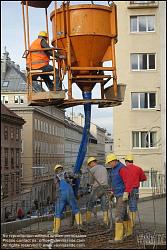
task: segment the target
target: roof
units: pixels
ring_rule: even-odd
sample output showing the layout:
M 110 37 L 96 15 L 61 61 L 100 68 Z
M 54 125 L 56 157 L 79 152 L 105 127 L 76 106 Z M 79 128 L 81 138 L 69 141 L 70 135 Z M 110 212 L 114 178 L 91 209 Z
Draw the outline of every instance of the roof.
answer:
M 80 126 L 70 119 L 71 118 L 66 117 L 65 120 L 65 125 L 70 127 L 71 128 L 76 129 L 74 130 L 78 130 L 78 132 L 82 133 L 83 129 L 84 128 Z
M 82 134 L 83 132 L 83 128 L 84 127 L 80 126 L 70 119 L 71 118 L 66 117 L 65 120 L 65 125 L 70 127 L 71 128 L 75 129 L 76 130 Z M 97 140 L 90 132 L 89 137 L 89 142 L 96 143 L 97 143 Z
M 26 92 L 27 85 L 26 84 L 26 77 L 25 73 L 21 72 L 20 67 L 10 60 L 9 56 L 8 58 L 8 52 L 6 52 L 2 54 L 4 54 L 4 58 L 2 58 L 1 63 L 1 92 Z M 41 85 L 36 82 L 33 82 L 33 89 L 36 91 L 40 91 L 41 89 Z M 7 56 L 5 59 L 6 54 Z
M 14 112 L 8 108 L 3 104 L 1 102 L 1 119 L 9 118 L 9 119 L 13 118 L 18 120 L 16 121 L 19 121 L 20 124 L 24 124 L 25 122 L 23 118 L 19 116 Z

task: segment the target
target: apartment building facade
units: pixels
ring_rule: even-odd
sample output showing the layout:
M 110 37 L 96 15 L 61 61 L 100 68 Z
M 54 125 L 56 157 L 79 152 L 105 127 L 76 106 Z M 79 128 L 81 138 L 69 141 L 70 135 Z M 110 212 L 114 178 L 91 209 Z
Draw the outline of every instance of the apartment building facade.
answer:
M 64 164 L 64 112 L 56 109 L 53 107 L 16 107 L 12 107 L 11 109 L 24 118 L 27 122 L 23 129 L 22 141 L 23 145 L 22 155 L 23 159 L 22 168 L 22 184 L 24 188 L 30 190 L 31 194 L 31 200 L 37 200 L 39 204 L 45 205 L 49 202 L 53 202 L 55 199 L 55 195 L 53 183 L 54 171 L 54 166 L 57 164 Z
M 109 153 L 114 152 L 114 142 L 112 136 L 111 138 L 111 134 L 106 131 L 105 138 L 105 155 L 107 155 Z
M 16 217 L 18 208 L 21 206 L 20 198 L 21 196 L 21 181 L 20 177 L 21 173 L 21 131 L 22 127 L 25 122 L 23 119 L 6 107 L 5 105 L 1 104 L 1 221 L 9 220 L 9 217 Z
M 90 133 L 91 135 L 89 144 L 87 149 L 87 153 L 86 155 L 84 164 L 86 165 L 86 161 L 89 156 L 93 156 L 96 157 L 99 162 L 104 163 L 105 159 L 105 134 L 106 130 L 102 128 L 101 128 L 95 124 L 91 123 L 90 128 Z M 72 120 L 77 124 L 82 127 L 84 126 L 84 116 L 81 114 L 75 115 L 77 114 L 73 114 L 71 117 L 71 121 Z
M 65 123 L 65 159 L 64 164 L 65 170 L 69 171 L 73 171 L 73 168 L 76 162 L 77 157 L 80 144 L 82 136 L 82 132 L 83 128 L 79 126 L 67 117 L 66 116 Z
M 134 156 L 134 162 L 145 170 L 148 180 L 141 185 L 141 193 L 146 196 L 151 194 L 153 186 L 163 186 L 166 161 L 164 156 L 165 150 L 164 138 L 165 134 L 164 125 L 166 117 L 164 112 L 165 106 L 165 75 L 164 66 L 166 62 L 165 59 L 165 17 L 166 1 L 114 1 L 117 5 L 118 31 L 118 42 L 116 45 L 116 58 L 118 82 L 126 84 L 126 88 L 125 99 L 121 106 L 114 107 L 113 111 L 114 127 L 114 151 L 121 160 L 127 153 L 131 152 Z
M 41 107 L 31 107 L 27 105 L 26 82 L 25 74 L 21 72 L 19 66 L 12 62 L 7 51 L 4 51 L 1 63 L 1 102 L 12 110 L 26 121 L 25 125 L 23 127 L 21 138 L 22 142 L 21 163 L 21 177 L 22 193 L 24 194 L 22 197 L 22 207 L 25 211 L 29 211 L 34 206 L 34 201 L 38 201 L 39 205 L 53 202 L 55 199 L 53 184 L 54 168 L 55 164 L 64 164 L 64 124 L 65 112 L 57 109 L 53 106 Z M 33 87 L 35 91 L 40 91 L 40 86 L 34 82 Z

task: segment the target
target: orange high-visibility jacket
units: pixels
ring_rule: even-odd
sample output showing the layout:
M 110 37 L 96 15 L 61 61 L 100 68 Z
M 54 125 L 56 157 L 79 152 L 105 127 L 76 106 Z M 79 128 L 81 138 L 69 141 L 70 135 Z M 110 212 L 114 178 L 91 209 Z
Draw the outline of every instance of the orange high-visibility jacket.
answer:
M 40 50 L 42 51 L 38 51 L 30 52 L 29 53 L 26 59 L 26 65 L 29 69 L 30 67 L 30 62 L 31 64 L 31 69 L 38 69 L 45 66 L 49 64 L 49 58 L 50 58 L 45 52 L 45 51 Z M 38 50 L 43 48 L 41 46 L 41 40 L 43 39 L 39 38 L 37 39 L 31 44 L 30 49 L 30 50 L 33 49 L 33 50 L 38 49 Z

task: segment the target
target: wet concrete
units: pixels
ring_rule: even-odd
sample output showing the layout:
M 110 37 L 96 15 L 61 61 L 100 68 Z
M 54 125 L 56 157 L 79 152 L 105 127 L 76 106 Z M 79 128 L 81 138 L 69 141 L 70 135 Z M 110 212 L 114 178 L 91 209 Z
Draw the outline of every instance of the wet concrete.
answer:
M 138 207 L 138 211 L 136 221 L 136 230 L 149 230 L 153 231 L 166 232 L 166 198 L 161 198 L 153 200 L 153 199 L 147 201 L 139 202 Z M 46 232 L 50 232 L 52 231 L 53 221 L 49 220 L 49 217 L 48 220 L 43 222 L 39 222 L 18 231 L 30 231 L 34 232 L 35 231 Z M 69 218 L 69 216 L 64 218 L 61 222 L 61 226 L 63 230 L 69 228 L 71 224 L 71 215 Z M 92 214 L 92 223 L 96 225 L 102 224 L 102 218 L 103 214 L 102 211 L 98 211 L 97 213 L 98 221 Z M 82 219 L 84 223 L 85 221 L 85 214 L 83 211 L 82 215 Z M 115 215 L 115 208 L 112 209 L 113 219 Z M 155 220 L 154 217 L 154 213 L 155 215 Z

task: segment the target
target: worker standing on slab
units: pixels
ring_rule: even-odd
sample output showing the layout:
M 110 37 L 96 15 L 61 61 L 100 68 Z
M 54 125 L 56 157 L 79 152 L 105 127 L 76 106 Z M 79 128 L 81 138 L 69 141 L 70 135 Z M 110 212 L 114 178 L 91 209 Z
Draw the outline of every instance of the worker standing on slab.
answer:
M 139 197 L 139 190 L 140 182 L 146 181 L 147 179 L 147 178 L 144 172 L 140 167 L 133 164 L 133 156 L 132 154 L 128 154 L 125 158 L 125 163 L 129 174 L 128 175 L 129 179 L 128 181 L 128 185 L 130 185 L 130 190 L 128 202 L 129 208 L 129 213 L 131 221 L 132 227 L 133 227 L 135 223 L 136 213 L 138 209 L 137 210 L 137 205 Z
M 129 222 L 129 217 L 127 211 L 127 202 L 129 193 L 129 189 L 127 179 L 128 181 L 127 174 L 127 170 L 125 166 L 118 160 L 115 154 L 109 153 L 106 157 L 106 163 L 111 169 L 109 173 L 109 176 L 113 193 L 116 198 L 116 202 L 115 223 L 115 236 L 114 240 L 110 241 L 112 243 L 118 243 L 123 241 L 124 237 L 124 232 L 127 237 L 127 229 L 126 225 L 128 220 Z M 132 228 L 128 228 L 130 235 L 132 232 Z
M 40 33 L 39 31 L 38 38 L 34 41 L 33 41 L 30 47 L 30 50 L 37 50 L 30 53 L 29 53 L 26 59 L 26 65 L 27 69 L 30 69 L 30 64 L 32 70 L 42 70 L 42 72 L 50 72 L 54 70 L 52 65 L 49 65 L 50 57 L 51 56 L 53 56 L 53 54 L 51 50 L 42 50 L 45 48 L 51 48 L 47 42 L 48 35 L 45 31 L 41 31 Z M 53 91 L 54 86 L 53 82 L 50 78 L 48 74 L 39 74 L 39 75 L 44 81 L 46 85 L 50 91 Z M 56 71 L 56 89 L 59 90 L 59 76 L 57 68 Z M 61 58 L 64 56 L 57 53 L 55 53 L 55 57 L 57 58 Z M 33 80 L 37 80 L 37 77 L 39 76 L 33 76 Z
M 71 208 L 74 215 L 75 215 L 75 219 L 79 229 L 81 229 L 82 221 L 81 215 L 73 189 L 71 184 L 72 174 L 71 176 L 66 173 L 62 165 L 56 165 L 54 168 L 55 174 L 54 181 L 56 185 L 57 197 L 57 198 L 55 206 L 54 223 L 53 230 L 54 233 L 59 233 L 60 229 L 61 221 L 61 217 L 62 219 L 64 209 L 67 204 L 70 205 Z
M 89 223 L 91 219 L 91 217 L 92 211 L 97 200 L 98 199 L 102 200 L 101 201 L 101 208 L 103 212 L 103 221 L 105 226 L 108 226 L 109 224 L 109 213 L 108 208 L 109 210 L 109 205 L 107 193 L 108 189 L 108 177 L 106 168 L 104 166 L 97 163 L 97 159 L 94 157 L 89 157 L 87 161 L 88 169 L 89 174 L 90 172 L 90 183 L 92 186 L 92 190 L 87 203 L 86 219 L 87 223 Z

